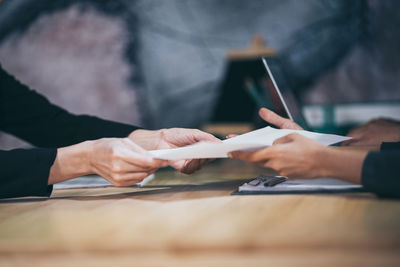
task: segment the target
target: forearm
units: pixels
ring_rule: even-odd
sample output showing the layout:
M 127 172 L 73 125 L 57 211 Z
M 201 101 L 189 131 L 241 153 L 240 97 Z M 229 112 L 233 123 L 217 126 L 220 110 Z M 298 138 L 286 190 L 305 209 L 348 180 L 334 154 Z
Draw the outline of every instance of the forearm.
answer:
M 321 172 L 324 177 L 330 177 L 337 178 L 348 181 L 353 183 L 360 184 L 361 180 L 362 168 L 365 158 L 369 151 L 364 149 L 351 150 L 345 149 L 339 149 L 331 147 L 328 147 L 321 152 L 319 165 L 321 169 Z
M 85 175 L 92 173 L 90 162 L 90 155 L 94 141 L 87 141 L 78 144 L 58 149 L 56 159 L 51 167 L 48 181 L 48 185 L 57 183 L 77 177 Z

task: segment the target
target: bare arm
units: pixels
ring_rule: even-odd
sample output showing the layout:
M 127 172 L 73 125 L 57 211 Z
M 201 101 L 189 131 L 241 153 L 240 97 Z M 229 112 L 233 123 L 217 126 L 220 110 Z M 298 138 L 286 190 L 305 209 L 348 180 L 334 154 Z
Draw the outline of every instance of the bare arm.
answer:
M 320 165 L 321 173 L 320 177 L 331 177 L 341 179 L 353 183 L 360 184 L 361 180 L 362 168 L 365 158 L 369 151 L 364 149 L 344 150 L 336 149 L 333 147 L 328 147 L 323 150 L 320 157 L 317 157 L 317 164 Z
M 230 156 L 238 159 L 257 163 L 258 165 L 274 169 L 282 175 L 291 178 L 304 179 L 322 177 L 328 177 L 337 178 L 355 183 L 361 183 L 361 173 L 363 162 L 369 150 L 357 149 L 353 150 L 349 149 L 340 149 L 333 147 L 326 147 L 312 140 L 297 134 L 292 134 L 276 140 L 273 146 L 253 152 L 242 152 L 240 151 L 231 153 Z
M 167 166 L 168 162 L 152 158 L 148 152 L 136 144 L 128 138 L 105 138 L 93 141 L 88 141 L 74 145 L 58 149 L 56 158 L 50 170 L 48 184 L 53 184 L 87 174 L 97 174 L 117 186 L 128 186 L 139 182 L 149 175 L 155 172 L 158 168 Z
M 134 131 L 126 138 L 105 138 L 92 141 L 87 141 L 74 145 L 58 149 L 56 158 L 50 170 L 49 180 L 49 184 L 53 184 L 84 175 L 96 173 L 115 185 L 120 186 L 124 186 L 139 183 L 142 179 L 155 172 L 158 168 L 170 165 L 184 173 L 191 173 L 200 168 L 207 160 L 192 160 L 166 161 L 155 159 L 149 154 L 147 150 L 160 149 L 167 149 L 179 147 L 192 144 L 204 140 L 218 142 L 220 140 L 209 134 L 195 129 L 187 129 L 173 128 L 154 131 L 146 130 L 138 130 Z

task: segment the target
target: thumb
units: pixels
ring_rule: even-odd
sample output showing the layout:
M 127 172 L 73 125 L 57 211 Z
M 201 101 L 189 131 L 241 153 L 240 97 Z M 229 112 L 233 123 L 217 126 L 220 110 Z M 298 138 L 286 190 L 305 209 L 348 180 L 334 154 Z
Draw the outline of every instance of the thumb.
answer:
M 203 141 L 217 142 L 221 142 L 222 141 L 213 135 L 209 133 L 204 132 L 196 129 L 192 131 L 192 135 L 194 139 L 196 142 Z
M 291 120 L 280 116 L 274 112 L 270 110 L 265 108 L 261 108 L 259 111 L 259 116 L 264 120 L 269 123 L 274 125 L 282 129 L 289 129 L 302 130 L 302 128 L 296 123 Z
M 273 142 L 273 145 L 289 143 L 297 140 L 302 137 L 298 134 L 293 133 L 288 135 L 287 135 L 277 139 Z
M 267 122 L 272 124 L 280 128 L 282 128 L 286 122 L 288 120 L 280 116 L 274 112 L 270 110 L 265 108 L 261 108 L 259 111 L 259 116 L 264 120 Z

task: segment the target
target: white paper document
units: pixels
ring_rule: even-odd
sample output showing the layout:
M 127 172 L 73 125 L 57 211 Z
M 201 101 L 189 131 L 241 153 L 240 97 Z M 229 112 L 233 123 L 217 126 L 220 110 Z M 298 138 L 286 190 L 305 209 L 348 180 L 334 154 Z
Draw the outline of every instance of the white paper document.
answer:
M 219 142 L 201 142 L 191 145 L 175 149 L 153 150 L 149 152 L 153 155 L 153 157 L 166 160 L 193 159 L 210 158 L 227 158 L 227 153 L 238 150 L 252 150 L 261 148 L 271 146 L 276 139 L 292 133 L 297 133 L 316 141 L 324 145 L 330 145 L 350 139 L 350 137 L 328 134 L 324 134 L 301 130 L 276 129 L 271 127 L 266 127 L 242 135 Z
M 54 189 L 62 189 L 83 188 L 90 188 L 107 187 L 112 186 L 114 185 L 101 177 L 97 175 L 90 175 L 88 176 L 80 177 L 62 182 L 60 183 L 54 184 Z M 136 185 L 141 186 L 143 186 L 150 181 L 155 178 L 154 174 L 149 175 L 149 176 L 142 180 L 142 182 L 136 184 Z

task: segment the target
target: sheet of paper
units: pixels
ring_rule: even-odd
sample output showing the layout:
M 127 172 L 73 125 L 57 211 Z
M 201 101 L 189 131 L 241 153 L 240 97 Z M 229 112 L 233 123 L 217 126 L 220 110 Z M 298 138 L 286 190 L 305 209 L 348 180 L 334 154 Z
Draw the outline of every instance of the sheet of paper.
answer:
M 60 183 L 54 184 L 54 189 L 62 189 L 83 188 L 89 188 L 104 187 L 113 186 L 111 183 L 101 177 L 97 175 L 91 175 L 89 176 L 79 177 L 74 179 L 68 180 Z M 136 184 L 136 185 L 141 186 L 143 186 L 150 181 L 155 178 L 154 174 L 152 174 L 142 180 L 142 182 Z
M 324 145 L 329 145 L 351 139 L 347 137 L 329 134 L 324 134 L 300 130 L 275 129 L 271 127 L 266 127 L 236 137 L 219 142 L 201 142 L 188 146 L 174 149 L 154 150 L 149 152 L 156 158 L 168 160 L 190 159 L 213 158 L 226 158 L 228 152 L 239 150 L 248 150 L 257 149 L 272 145 L 275 140 L 291 133 L 297 133 L 314 140 Z

